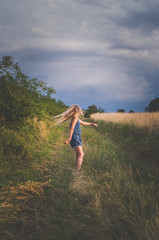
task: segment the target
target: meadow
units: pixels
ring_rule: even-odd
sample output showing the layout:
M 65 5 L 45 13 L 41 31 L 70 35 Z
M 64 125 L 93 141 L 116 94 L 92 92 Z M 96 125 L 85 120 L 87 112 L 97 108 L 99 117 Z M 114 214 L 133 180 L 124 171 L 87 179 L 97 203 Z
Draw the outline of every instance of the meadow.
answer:
M 15 131 L 2 127 L 0 136 L 1 148 L 0 154 L 1 158 L 0 162 L 1 166 L 1 187 L 0 204 L 1 202 L 0 223 L 1 239 L 5 240 L 20 239 L 41 240 L 45 239 L 52 240 L 72 240 L 76 239 L 91 240 L 95 239 L 104 240 L 157 240 L 159 235 L 159 165 L 158 161 L 159 149 L 159 133 L 158 122 L 150 121 L 154 125 L 148 124 L 139 125 L 128 121 L 121 121 L 115 122 L 111 120 L 104 121 L 98 119 L 98 128 L 87 126 L 82 127 L 82 132 L 83 146 L 85 154 L 82 168 L 80 172 L 76 174 L 74 172 L 75 156 L 69 145 L 63 145 L 64 141 L 68 138 L 69 127 L 69 123 L 59 126 L 55 126 L 49 117 L 41 121 L 34 120 L 23 128 Z M 129 114 L 139 120 L 137 115 Z M 94 119 L 87 119 L 87 121 L 94 121 Z M 120 116 L 116 113 L 116 119 Z M 152 114 L 156 118 L 157 114 Z

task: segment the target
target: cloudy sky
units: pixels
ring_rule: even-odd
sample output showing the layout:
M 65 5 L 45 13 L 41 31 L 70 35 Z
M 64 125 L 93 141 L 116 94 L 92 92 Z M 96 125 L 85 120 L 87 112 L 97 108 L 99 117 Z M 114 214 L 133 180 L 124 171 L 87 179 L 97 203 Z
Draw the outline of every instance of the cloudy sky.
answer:
M 55 98 L 63 100 L 65 104 L 70 105 L 75 103 L 85 108 L 93 104 L 100 106 L 108 112 L 115 112 L 120 108 L 124 108 L 127 112 L 131 109 L 137 111 L 144 111 L 144 109 L 152 99 L 159 97 L 159 0 L 59 0 L 0 0 L 0 57 L 7 55 L 13 56 L 20 65 L 24 73 L 31 77 L 35 77 L 46 82 L 56 90 Z

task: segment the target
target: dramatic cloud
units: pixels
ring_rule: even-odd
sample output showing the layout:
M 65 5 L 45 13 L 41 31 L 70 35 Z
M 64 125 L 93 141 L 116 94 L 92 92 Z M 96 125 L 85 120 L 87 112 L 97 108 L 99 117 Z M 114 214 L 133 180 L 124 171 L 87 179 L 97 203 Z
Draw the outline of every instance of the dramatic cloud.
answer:
M 93 103 L 109 109 L 115 112 L 120 102 L 124 108 L 128 108 L 133 105 L 136 110 L 143 111 L 146 104 L 152 99 L 158 96 L 159 85 L 158 81 L 159 67 L 159 4 L 157 0 L 153 0 L 149 2 L 146 0 L 113 0 L 101 0 L 97 1 L 93 0 L 16 0 L 0 0 L 1 5 L 0 12 L 0 29 L 1 33 L 0 44 L 0 56 L 7 55 L 11 55 L 15 57 L 26 73 L 45 81 L 56 89 L 58 97 L 68 104 L 77 103 L 84 108 Z M 107 107 L 109 104 L 112 108 Z M 109 103 L 113 102 L 113 106 Z

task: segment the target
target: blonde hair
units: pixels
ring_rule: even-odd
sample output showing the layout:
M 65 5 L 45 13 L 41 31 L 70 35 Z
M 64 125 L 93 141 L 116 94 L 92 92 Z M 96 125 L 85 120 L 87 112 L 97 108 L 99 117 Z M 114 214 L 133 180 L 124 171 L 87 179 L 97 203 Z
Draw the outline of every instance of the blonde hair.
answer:
M 79 112 L 81 116 L 82 115 L 83 117 L 83 110 L 77 105 L 73 105 L 69 107 L 66 111 L 59 115 L 53 117 L 53 120 L 57 123 L 55 124 L 60 124 L 68 120 L 72 117 L 77 113 Z

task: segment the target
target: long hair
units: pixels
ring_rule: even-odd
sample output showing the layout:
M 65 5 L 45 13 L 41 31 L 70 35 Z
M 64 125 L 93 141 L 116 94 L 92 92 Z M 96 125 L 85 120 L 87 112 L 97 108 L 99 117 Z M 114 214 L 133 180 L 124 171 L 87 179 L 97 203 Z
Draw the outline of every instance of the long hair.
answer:
M 83 110 L 77 105 L 73 105 L 69 107 L 66 111 L 59 115 L 53 117 L 53 119 L 55 122 L 55 123 L 59 125 L 60 124 L 66 121 L 67 120 L 68 120 L 72 117 L 78 112 L 83 116 Z

